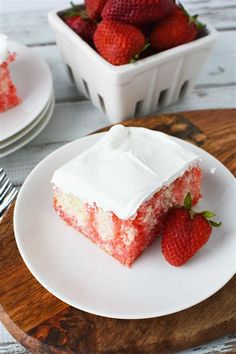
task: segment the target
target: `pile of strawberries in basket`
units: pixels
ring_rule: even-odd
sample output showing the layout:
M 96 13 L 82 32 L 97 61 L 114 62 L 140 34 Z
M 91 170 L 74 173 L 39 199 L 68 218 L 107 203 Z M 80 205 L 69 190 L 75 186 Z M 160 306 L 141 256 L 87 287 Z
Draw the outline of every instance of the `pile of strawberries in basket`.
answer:
M 71 8 L 61 14 L 62 18 L 70 28 L 76 32 L 80 37 L 97 50 L 100 55 L 109 62 L 114 65 L 121 65 L 131 63 L 137 60 L 191 41 L 202 35 L 205 31 L 205 26 L 198 21 L 197 16 L 190 16 L 179 2 L 177 4 L 175 0 L 85 0 L 85 6 L 75 5 L 71 2 Z

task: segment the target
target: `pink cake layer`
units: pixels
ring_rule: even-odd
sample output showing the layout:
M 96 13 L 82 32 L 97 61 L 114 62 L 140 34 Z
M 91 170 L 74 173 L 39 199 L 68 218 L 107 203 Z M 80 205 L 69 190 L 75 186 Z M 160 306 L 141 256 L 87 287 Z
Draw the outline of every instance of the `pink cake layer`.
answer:
M 0 112 L 2 112 L 14 107 L 14 106 L 18 105 L 21 101 L 19 97 L 17 95 L 17 91 L 11 79 L 9 69 L 9 64 L 15 60 L 15 54 L 11 54 L 6 61 L 3 62 L 0 66 Z
M 84 235 L 124 265 L 130 266 L 143 252 L 160 234 L 167 211 L 174 206 L 182 206 L 187 193 L 190 192 L 193 199 L 193 204 L 197 203 L 201 196 L 200 192 L 201 172 L 200 168 L 196 166 L 191 168 L 169 185 L 164 187 L 156 193 L 148 200 L 142 203 L 135 216 L 125 220 L 120 219 L 112 212 L 105 211 L 94 203 L 92 205 L 85 203 L 77 197 L 70 194 L 65 194 L 57 188 L 54 189 L 54 207 L 58 214 L 65 222 L 76 230 Z

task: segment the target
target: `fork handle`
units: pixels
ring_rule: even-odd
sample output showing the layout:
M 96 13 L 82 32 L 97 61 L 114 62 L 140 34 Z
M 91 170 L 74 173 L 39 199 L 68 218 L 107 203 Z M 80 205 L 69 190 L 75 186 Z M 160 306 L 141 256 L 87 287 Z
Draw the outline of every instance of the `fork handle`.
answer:
M 10 205 L 15 198 L 18 192 L 16 189 L 12 192 L 12 193 L 10 197 L 5 204 L 5 205 L 2 206 L 0 210 L 0 218 L 2 217 L 4 213 Z

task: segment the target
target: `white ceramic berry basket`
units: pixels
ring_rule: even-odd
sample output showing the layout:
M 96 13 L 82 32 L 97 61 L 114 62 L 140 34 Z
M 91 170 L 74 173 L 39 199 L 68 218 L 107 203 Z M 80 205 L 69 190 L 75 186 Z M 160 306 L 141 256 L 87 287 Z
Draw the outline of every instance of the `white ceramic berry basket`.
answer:
M 77 88 L 88 98 L 90 98 L 94 105 L 106 114 L 112 122 L 116 123 L 125 119 L 147 114 L 155 111 L 159 108 L 170 105 L 187 96 L 192 90 L 198 75 L 206 60 L 209 53 L 212 48 L 217 36 L 217 32 L 209 25 L 207 25 L 208 35 L 191 42 L 148 57 L 131 64 L 119 66 L 114 66 L 101 57 L 97 52 L 84 41 L 72 30 L 65 24 L 58 14 L 61 11 L 53 11 L 48 14 L 49 23 L 56 33 L 56 41 L 63 60 L 69 69 L 74 79 Z

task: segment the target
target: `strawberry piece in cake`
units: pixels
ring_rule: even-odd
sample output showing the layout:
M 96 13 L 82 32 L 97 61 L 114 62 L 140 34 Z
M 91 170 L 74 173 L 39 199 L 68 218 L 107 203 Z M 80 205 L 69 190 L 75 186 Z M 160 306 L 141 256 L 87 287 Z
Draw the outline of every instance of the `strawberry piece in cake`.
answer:
M 175 142 L 165 134 L 142 128 L 126 128 L 120 124 L 112 128 L 93 146 L 54 172 L 52 180 L 54 188 L 54 208 L 62 219 L 77 231 L 83 234 L 123 264 L 129 267 L 159 235 L 167 212 L 171 208 L 178 205 L 183 205 L 186 194 L 190 192 L 193 199 L 193 204 L 197 203 L 200 197 L 201 170 L 198 165 L 198 157 Z
M 18 105 L 21 101 L 17 94 L 16 88 L 13 83 L 10 76 L 9 66 L 11 62 L 15 61 L 16 54 L 8 54 L 7 50 L 6 49 L 6 36 L 0 35 L 0 112 L 3 112 Z

